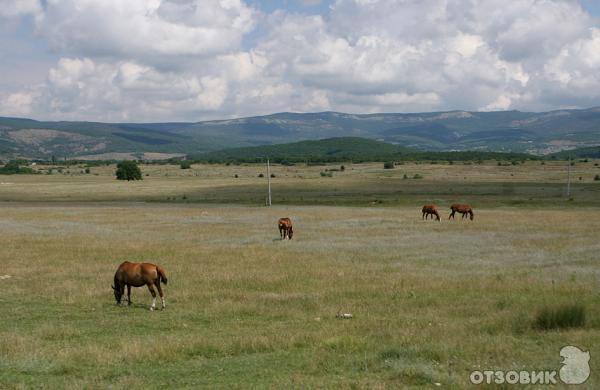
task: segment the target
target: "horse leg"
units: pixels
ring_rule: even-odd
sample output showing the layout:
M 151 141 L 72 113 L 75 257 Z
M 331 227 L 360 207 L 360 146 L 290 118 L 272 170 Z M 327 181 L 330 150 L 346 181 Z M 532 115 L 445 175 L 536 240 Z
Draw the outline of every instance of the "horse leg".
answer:
M 127 287 L 128 302 L 128 306 L 131 305 L 131 299 L 130 295 L 131 291 L 131 285 L 128 284 Z
M 147 285 L 153 298 L 153 301 L 151 306 L 150 309 L 152 312 L 155 308 L 156 302 L 156 293 L 153 287 L 153 284 L 149 283 Z
M 285 236 L 285 232 L 283 228 L 281 227 L 279 227 L 280 235 L 281 240 L 283 240 Z
M 160 279 L 156 285 L 159 295 L 161 299 L 162 307 L 163 311 L 165 308 L 165 300 L 163 292 L 161 286 L 160 281 Z
M 453 210 L 452 209 L 450 216 L 449 214 L 449 218 L 448 219 L 454 218 L 455 211 Z

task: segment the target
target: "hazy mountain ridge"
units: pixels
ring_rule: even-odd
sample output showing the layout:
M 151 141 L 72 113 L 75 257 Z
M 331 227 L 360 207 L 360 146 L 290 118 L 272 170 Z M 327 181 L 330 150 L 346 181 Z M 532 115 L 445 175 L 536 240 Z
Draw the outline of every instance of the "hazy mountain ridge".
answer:
M 474 150 L 522 152 L 539 154 L 556 152 L 567 149 L 600 145 L 600 107 L 581 110 L 561 110 L 538 113 L 514 111 L 486 112 L 451 111 L 447 112 L 412 113 L 347 114 L 335 112 L 309 113 L 292 113 L 286 112 L 263 116 L 189 123 L 168 122 L 160 123 L 48 122 L 17 118 L 0 118 L 0 156 L 4 158 L 15 156 L 37 158 L 90 156 L 109 153 L 131 153 L 137 155 L 148 153 L 197 154 L 229 148 L 275 144 L 339 137 L 360 137 L 380 140 L 416 149 L 437 151 Z

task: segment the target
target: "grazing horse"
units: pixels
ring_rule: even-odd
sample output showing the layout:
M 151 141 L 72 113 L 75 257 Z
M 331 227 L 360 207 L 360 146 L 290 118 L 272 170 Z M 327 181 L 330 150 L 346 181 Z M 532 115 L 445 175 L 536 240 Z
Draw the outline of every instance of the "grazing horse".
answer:
M 449 214 L 449 220 L 450 218 L 454 219 L 456 211 L 462 214 L 462 218 L 460 219 L 464 219 L 469 213 L 470 217 L 470 221 L 474 219 L 474 214 L 473 210 L 471 206 L 467 204 L 454 204 L 450 206 L 451 212 L 450 216 Z
M 281 238 L 283 241 L 286 237 L 291 240 L 293 236 L 293 229 L 291 220 L 288 218 L 280 218 L 278 221 L 278 226 L 280 233 Z
M 150 310 L 154 310 L 156 305 L 156 293 L 154 290 L 154 285 L 157 288 L 162 302 L 162 309 L 165 309 L 165 300 L 161 286 L 161 282 L 167 283 L 167 279 L 165 271 L 162 267 L 149 263 L 133 263 L 125 261 L 121 264 L 117 270 L 114 277 L 114 284 L 112 287 L 118 305 L 120 306 L 125 287 L 127 285 L 128 305 L 132 305 L 130 295 L 131 291 L 131 287 L 140 287 L 146 285 L 153 297 L 153 301 Z
M 426 221 L 431 214 L 432 220 L 434 215 L 436 216 L 438 221 L 441 221 L 440 216 L 435 205 L 431 204 L 427 205 L 424 205 L 422 209 L 422 216 Z

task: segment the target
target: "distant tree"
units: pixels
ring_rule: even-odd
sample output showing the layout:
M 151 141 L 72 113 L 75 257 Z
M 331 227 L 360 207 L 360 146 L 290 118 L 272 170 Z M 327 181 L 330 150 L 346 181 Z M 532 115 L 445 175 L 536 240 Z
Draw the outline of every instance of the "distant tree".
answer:
M 384 163 L 384 169 L 393 169 L 394 167 L 394 162 L 390 161 Z
M 340 166 L 340 171 L 345 171 L 345 166 L 343 165 Z
M 182 160 L 180 163 L 180 168 L 183 169 L 190 169 L 191 167 L 191 162 L 187 160 Z
M 24 167 L 20 165 L 27 165 L 27 161 L 18 159 L 16 160 L 12 160 L 6 163 L 4 167 L 0 168 L 0 174 L 32 174 L 37 173 L 33 169 L 27 166 Z
M 594 180 L 596 181 L 600 181 L 600 175 L 596 174 L 598 175 L 595 175 Z
M 119 180 L 125 180 L 129 181 L 134 180 L 142 180 L 142 174 L 140 169 L 138 165 L 135 161 L 123 161 L 117 164 L 116 177 Z

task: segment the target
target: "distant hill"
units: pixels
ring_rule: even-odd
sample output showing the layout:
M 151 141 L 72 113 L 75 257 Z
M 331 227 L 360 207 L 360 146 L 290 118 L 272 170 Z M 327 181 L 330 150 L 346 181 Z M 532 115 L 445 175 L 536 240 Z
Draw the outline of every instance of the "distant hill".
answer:
M 267 157 L 273 162 L 278 163 L 312 162 L 377 161 L 425 160 L 466 160 L 495 159 L 502 160 L 530 158 L 534 156 L 524 154 L 476 151 L 454 152 L 426 152 L 378 141 L 355 137 L 341 137 L 312 141 L 306 141 L 284 144 L 251 147 L 235 148 L 192 156 L 190 157 L 207 162 L 261 162 L 266 161 Z
M 600 145 L 600 107 L 582 110 L 564 110 L 541 113 L 531 113 L 515 111 L 487 112 L 475 112 L 459 111 L 407 114 L 394 113 L 359 115 L 332 112 L 314 113 L 281 113 L 257 117 L 189 123 L 110 123 L 88 122 L 45 122 L 16 118 L 0 118 L 0 158 L 19 156 L 31 158 L 64 158 L 106 156 L 112 153 L 129 154 L 139 157 L 146 153 L 179 154 L 198 154 L 229 148 L 287 143 L 305 140 L 315 140 L 340 137 L 357 137 L 378 140 L 420 150 L 441 151 L 463 151 L 467 150 L 517 152 L 545 154 L 581 147 Z

